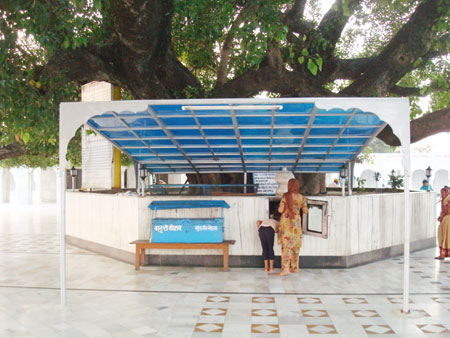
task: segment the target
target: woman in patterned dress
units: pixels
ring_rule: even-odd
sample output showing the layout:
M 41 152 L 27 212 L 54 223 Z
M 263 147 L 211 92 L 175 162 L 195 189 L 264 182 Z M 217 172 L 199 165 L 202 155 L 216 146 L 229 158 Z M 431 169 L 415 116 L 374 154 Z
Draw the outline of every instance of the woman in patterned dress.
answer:
M 437 259 L 444 259 L 445 257 L 449 257 L 450 253 L 450 190 L 447 186 L 441 189 L 441 213 L 438 219 L 440 223 L 438 230 L 438 242 L 440 250 L 440 255 L 434 258 Z
M 281 215 L 278 236 L 278 241 L 281 246 L 282 252 L 281 260 L 282 270 L 279 274 L 280 277 L 289 273 L 289 272 L 294 273 L 298 272 L 299 266 L 299 253 L 302 242 L 302 235 L 300 209 L 301 209 L 305 215 L 308 211 L 306 203 L 306 198 L 299 193 L 300 185 L 296 179 L 290 179 L 288 183 L 288 191 L 284 194 L 279 206 L 278 210 Z

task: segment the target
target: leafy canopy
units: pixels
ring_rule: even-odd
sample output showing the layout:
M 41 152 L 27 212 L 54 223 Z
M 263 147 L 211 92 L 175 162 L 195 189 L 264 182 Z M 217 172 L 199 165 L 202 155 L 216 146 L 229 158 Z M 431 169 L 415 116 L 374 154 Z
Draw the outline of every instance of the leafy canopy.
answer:
M 235 97 L 239 95 L 252 96 L 264 90 L 273 96 L 355 95 L 372 96 L 411 96 L 411 119 L 435 111 L 448 109 L 450 105 L 449 77 L 449 26 L 450 0 L 337 0 L 330 8 L 322 9 L 323 3 L 317 0 L 252 0 L 188 0 L 158 1 L 138 0 L 130 3 L 118 0 L 69 0 L 53 1 L 5 0 L 0 3 L 0 144 L 0 161 L 9 144 L 19 145 L 17 153 L 0 162 L 4 165 L 52 166 L 58 161 L 58 103 L 65 101 L 78 101 L 80 85 L 93 80 L 108 81 L 123 88 L 129 98 Z M 426 49 L 419 55 L 416 48 L 400 47 L 402 30 L 409 30 Z M 79 163 L 79 135 L 67 155 L 72 163 Z M 424 113 L 418 104 L 419 96 L 430 97 L 430 110 Z M 427 20 L 431 20 L 429 40 L 423 42 L 418 33 L 426 30 Z M 375 69 L 386 82 L 369 76 L 371 69 Z M 428 14 L 428 19 L 412 24 L 413 17 Z M 425 13 L 424 5 L 434 8 L 436 13 Z M 396 61 L 405 58 L 405 65 Z

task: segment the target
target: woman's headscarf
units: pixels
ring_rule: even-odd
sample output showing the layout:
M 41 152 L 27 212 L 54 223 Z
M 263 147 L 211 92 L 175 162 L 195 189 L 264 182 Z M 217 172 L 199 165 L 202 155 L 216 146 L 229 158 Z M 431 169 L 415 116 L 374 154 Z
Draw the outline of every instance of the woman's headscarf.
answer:
M 284 195 L 284 196 L 287 206 L 289 213 L 289 218 L 292 219 L 295 217 L 294 209 L 293 196 L 291 195 L 295 194 L 299 194 L 300 184 L 296 179 L 290 179 L 288 182 L 288 190 Z
M 443 205 L 445 199 L 450 195 L 450 188 L 446 186 L 441 189 L 441 201 Z
M 449 214 L 450 210 L 450 203 L 444 203 L 446 199 L 450 194 L 450 188 L 446 186 L 445 187 L 441 189 L 441 213 L 438 219 L 440 221 L 447 215 Z

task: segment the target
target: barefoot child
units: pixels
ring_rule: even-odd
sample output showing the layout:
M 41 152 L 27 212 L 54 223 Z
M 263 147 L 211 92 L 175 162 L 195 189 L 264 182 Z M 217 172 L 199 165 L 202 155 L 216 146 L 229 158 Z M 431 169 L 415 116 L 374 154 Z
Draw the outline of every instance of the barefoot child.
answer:
M 268 218 L 270 219 L 260 220 L 257 221 L 258 230 L 263 252 L 262 251 L 262 256 L 264 260 L 264 271 L 274 272 L 274 252 L 273 248 L 274 244 L 274 235 L 278 230 L 279 222 L 273 219 Z

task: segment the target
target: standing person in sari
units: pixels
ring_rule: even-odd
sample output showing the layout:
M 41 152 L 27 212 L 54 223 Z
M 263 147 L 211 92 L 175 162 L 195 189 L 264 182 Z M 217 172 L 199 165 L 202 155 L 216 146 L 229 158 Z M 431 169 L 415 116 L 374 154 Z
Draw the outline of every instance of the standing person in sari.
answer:
M 279 276 L 287 275 L 289 272 L 294 273 L 298 272 L 299 266 L 299 253 L 302 243 L 302 234 L 300 210 L 301 209 L 305 215 L 308 211 L 306 203 L 306 198 L 299 193 L 300 185 L 296 179 L 290 179 L 288 183 L 288 191 L 284 194 L 280 203 L 278 211 L 281 215 L 278 236 L 278 241 L 282 250 L 281 260 L 282 270 L 279 274 Z
M 440 224 L 438 228 L 438 242 L 440 250 L 440 255 L 434 258 L 437 259 L 444 259 L 445 257 L 449 257 L 450 253 L 450 188 L 447 186 L 441 189 L 441 212 L 438 220 Z

